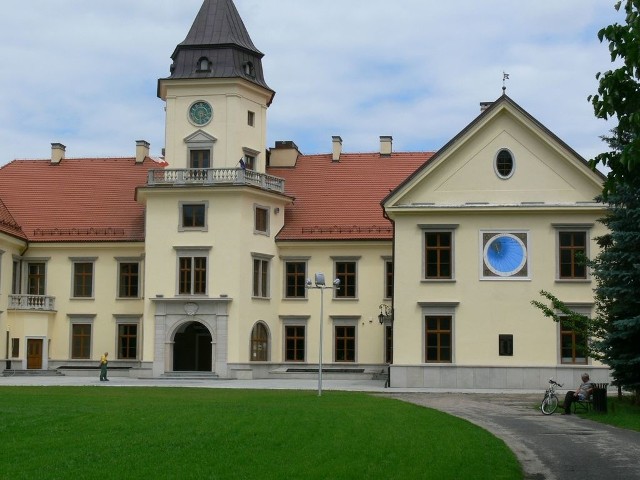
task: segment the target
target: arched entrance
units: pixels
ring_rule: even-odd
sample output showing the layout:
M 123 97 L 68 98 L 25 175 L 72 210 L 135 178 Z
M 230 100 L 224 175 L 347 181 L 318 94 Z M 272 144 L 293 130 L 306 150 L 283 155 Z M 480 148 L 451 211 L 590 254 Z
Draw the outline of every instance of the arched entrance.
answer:
M 204 324 L 193 321 L 184 324 L 176 331 L 174 339 L 173 350 L 173 371 L 212 371 L 212 337 L 210 332 Z

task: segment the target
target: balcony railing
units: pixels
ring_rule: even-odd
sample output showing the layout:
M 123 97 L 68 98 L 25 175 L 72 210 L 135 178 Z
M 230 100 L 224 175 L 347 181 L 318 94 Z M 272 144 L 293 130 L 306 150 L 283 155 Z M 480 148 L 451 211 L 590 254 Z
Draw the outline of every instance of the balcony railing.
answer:
M 30 310 L 51 311 L 55 310 L 55 297 L 52 296 L 42 295 L 11 294 L 9 296 L 9 302 L 8 309 L 19 310 Z
M 249 185 L 258 187 L 267 190 L 284 193 L 284 179 L 277 177 L 249 170 L 238 168 L 209 168 L 207 169 L 153 169 L 148 171 L 148 185 L 202 185 L 206 186 L 225 185 Z

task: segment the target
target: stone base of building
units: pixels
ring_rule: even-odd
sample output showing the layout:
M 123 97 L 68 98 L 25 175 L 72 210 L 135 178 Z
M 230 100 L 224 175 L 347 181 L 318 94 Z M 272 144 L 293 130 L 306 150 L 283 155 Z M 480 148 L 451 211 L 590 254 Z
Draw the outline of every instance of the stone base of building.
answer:
M 470 389 L 474 390 L 491 389 L 503 389 L 542 390 L 546 389 L 549 379 L 553 379 L 568 389 L 574 389 L 579 385 L 581 374 L 585 372 L 589 374 L 592 381 L 596 383 L 613 383 L 607 366 L 579 365 L 539 366 L 523 366 L 515 367 L 493 366 L 425 365 L 399 365 L 393 364 L 390 369 L 390 387 L 399 388 Z

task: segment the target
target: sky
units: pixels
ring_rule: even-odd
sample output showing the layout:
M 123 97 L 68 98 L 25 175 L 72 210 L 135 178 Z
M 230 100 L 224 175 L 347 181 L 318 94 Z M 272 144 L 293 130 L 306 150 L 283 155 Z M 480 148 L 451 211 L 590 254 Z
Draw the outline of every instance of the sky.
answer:
M 587 97 L 597 92 L 596 73 L 612 68 L 608 47 L 597 39 L 598 29 L 625 18 L 613 8 L 614 0 L 234 0 L 255 46 L 266 55 L 262 59 L 266 82 L 277 93 L 268 111 L 267 147 L 279 140 L 293 140 L 304 154 L 331 153 L 331 136 L 341 135 L 344 152 L 378 152 L 380 135 L 392 135 L 394 151 L 437 151 L 480 113 L 479 102 L 497 100 L 504 84 L 509 96 L 587 160 L 608 148 L 600 139 L 614 125 L 595 118 Z M 3 27 L 0 32 L 0 166 L 14 159 L 50 157 L 52 142 L 66 144 L 66 157 L 134 157 L 136 139 L 151 142 L 151 156 L 160 156 L 164 141 L 164 103 L 157 96 L 157 80 L 168 76 L 173 48 L 185 38 L 203 0 L 2 0 Z

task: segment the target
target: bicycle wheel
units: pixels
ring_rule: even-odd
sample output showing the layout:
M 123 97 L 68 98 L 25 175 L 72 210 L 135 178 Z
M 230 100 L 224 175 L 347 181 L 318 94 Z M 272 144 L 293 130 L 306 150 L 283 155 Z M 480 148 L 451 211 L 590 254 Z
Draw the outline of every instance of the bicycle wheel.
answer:
M 542 413 L 546 415 L 550 415 L 554 413 L 557 408 L 559 402 L 556 395 L 552 395 L 550 396 L 545 396 L 541 404 L 541 409 Z

